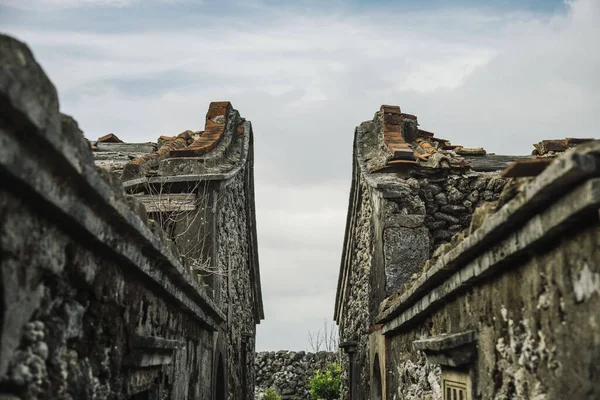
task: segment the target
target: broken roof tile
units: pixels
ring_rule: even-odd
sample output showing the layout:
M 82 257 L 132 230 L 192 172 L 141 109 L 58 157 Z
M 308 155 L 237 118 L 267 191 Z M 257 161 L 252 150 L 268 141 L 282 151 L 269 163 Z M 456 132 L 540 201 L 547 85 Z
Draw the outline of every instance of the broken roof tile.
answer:
M 458 154 L 461 155 L 477 156 L 486 155 L 487 153 L 485 149 L 481 147 L 475 148 L 468 148 L 462 147 L 459 149 L 454 151 Z
M 96 141 L 99 143 L 123 143 L 123 141 L 117 137 L 114 133 L 109 133 L 109 134 L 102 136 Z
M 519 160 L 514 162 L 505 169 L 502 173 L 502 177 L 508 178 L 509 177 L 527 177 L 536 176 L 544 170 L 554 159 L 545 157 L 547 158 L 536 158 Z
M 229 112 L 232 108 L 231 103 L 227 101 L 220 102 L 212 102 L 210 103 L 208 111 L 206 115 L 206 121 L 213 120 L 216 118 L 221 116 L 226 117 Z
M 418 129 L 418 135 L 421 136 L 427 137 L 431 138 L 434 137 L 434 133 L 432 132 L 420 129 Z
M 572 147 L 587 142 L 593 141 L 596 139 L 590 138 L 566 138 L 566 139 L 568 146 Z
M 534 145 L 538 151 L 539 154 L 542 155 L 547 153 L 551 151 L 560 152 L 564 151 L 568 149 L 568 143 L 566 139 L 560 140 L 543 140 L 538 143 Z
M 219 143 L 223 137 L 228 116 L 232 107 L 230 102 L 213 102 L 209 105 L 209 109 L 206 116 L 205 131 L 200 134 L 198 138 L 185 148 L 177 149 L 173 149 L 170 153 L 170 157 L 199 157 L 213 150 Z

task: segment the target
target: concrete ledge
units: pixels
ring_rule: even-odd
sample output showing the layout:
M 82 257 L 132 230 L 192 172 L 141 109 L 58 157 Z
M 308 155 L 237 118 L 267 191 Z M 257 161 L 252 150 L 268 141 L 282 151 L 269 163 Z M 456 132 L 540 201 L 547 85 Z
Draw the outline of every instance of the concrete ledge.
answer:
M 478 337 L 477 332 L 473 331 L 437 336 L 412 342 L 414 350 L 429 351 L 435 351 L 439 352 L 449 350 L 469 344 L 475 343 Z
M 100 142 L 96 144 L 96 152 L 113 152 L 136 153 L 149 153 L 155 150 L 156 144 L 151 142 L 135 143 L 102 143 Z
M 445 366 L 456 367 L 462 366 L 470 363 L 475 357 L 477 349 L 476 344 L 478 337 L 477 331 L 469 331 L 455 334 L 443 335 L 413 342 L 413 349 L 423 351 L 428 361 L 433 364 L 437 364 Z

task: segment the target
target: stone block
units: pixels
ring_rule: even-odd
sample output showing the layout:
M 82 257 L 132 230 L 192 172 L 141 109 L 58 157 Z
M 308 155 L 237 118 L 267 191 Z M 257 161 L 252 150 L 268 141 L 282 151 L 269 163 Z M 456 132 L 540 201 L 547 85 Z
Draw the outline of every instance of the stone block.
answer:
M 385 290 L 387 297 L 403 284 L 410 281 L 412 275 L 421 270 L 424 263 L 429 257 L 429 234 L 427 229 L 423 227 L 419 228 L 411 228 L 398 227 L 385 229 L 384 236 L 385 282 Z

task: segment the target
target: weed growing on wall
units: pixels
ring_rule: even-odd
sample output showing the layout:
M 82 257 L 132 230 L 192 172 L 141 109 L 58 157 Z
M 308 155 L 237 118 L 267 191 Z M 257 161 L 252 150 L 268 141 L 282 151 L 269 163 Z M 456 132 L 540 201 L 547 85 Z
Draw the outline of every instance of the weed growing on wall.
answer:
M 330 364 L 323 370 L 317 370 L 311 379 L 310 378 L 309 386 L 311 397 L 316 400 L 322 399 L 327 400 L 335 400 L 340 398 L 340 382 L 341 368 L 340 364 Z
M 275 389 L 271 388 L 268 388 L 262 398 L 262 400 L 281 400 L 281 396 L 277 393 Z

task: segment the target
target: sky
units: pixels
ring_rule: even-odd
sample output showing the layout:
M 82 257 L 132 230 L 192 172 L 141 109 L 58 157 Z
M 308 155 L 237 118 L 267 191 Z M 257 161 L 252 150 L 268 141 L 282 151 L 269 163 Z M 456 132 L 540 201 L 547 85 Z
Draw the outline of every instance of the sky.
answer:
M 160 136 L 202 129 L 209 102 L 228 100 L 252 123 L 255 136 L 255 184 L 259 252 L 265 316 L 257 331 L 257 350 L 310 350 L 308 334 L 331 326 L 350 186 L 353 128 L 373 116 L 381 104 L 401 105 L 402 111 L 417 115 L 422 128 L 467 147 L 481 147 L 498 154 L 529 154 L 538 140 L 569 137 L 600 137 L 600 0 L 465 0 L 453 2 L 438 0 L 407 1 L 311 0 L 0 0 L 0 31 L 25 41 L 58 89 L 62 112 L 74 116 L 90 140 L 112 131 L 127 142 L 154 141 Z

